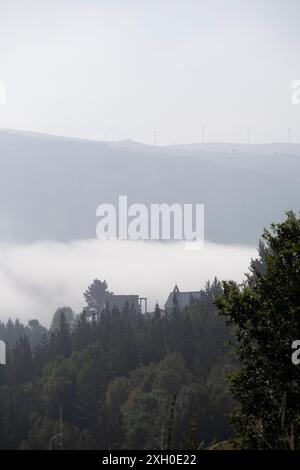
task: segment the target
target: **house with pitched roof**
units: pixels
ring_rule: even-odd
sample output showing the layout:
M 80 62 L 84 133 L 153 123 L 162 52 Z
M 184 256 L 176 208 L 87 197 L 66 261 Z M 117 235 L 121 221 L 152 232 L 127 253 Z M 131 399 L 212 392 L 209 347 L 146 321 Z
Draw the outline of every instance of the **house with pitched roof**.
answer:
M 166 313 L 171 313 L 175 309 L 182 311 L 189 306 L 199 302 L 201 295 L 201 291 L 197 291 L 181 292 L 176 284 L 174 288 L 169 295 L 167 300 L 165 304 L 165 309 Z

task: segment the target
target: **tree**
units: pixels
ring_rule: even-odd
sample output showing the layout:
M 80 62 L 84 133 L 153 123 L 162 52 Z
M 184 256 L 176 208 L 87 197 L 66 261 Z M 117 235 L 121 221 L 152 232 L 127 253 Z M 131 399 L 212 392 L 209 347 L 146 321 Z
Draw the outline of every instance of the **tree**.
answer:
M 26 328 L 26 332 L 28 336 L 29 341 L 32 347 L 33 348 L 34 348 L 41 344 L 48 336 L 48 330 L 40 324 L 38 320 L 36 319 L 32 319 L 28 321 L 28 325 Z
M 84 293 L 84 296 L 87 306 L 86 310 L 89 315 L 95 318 L 95 316 L 99 318 L 105 306 L 108 299 L 111 294 L 108 290 L 108 286 L 105 280 L 101 281 L 96 278 L 87 289 Z
M 9 369 L 11 377 L 11 383 L 15 385 L 28 383 L 32 379 L 34 371 L 33 364 L 31 347 L 28 338 L 25 336 L 18 340 L 12 349 L 11 353 L 8 357 L 9 361 Z
M 161 318 L 161 310 L 159 306 L 158 302 L 157 300 L 155 307 L 154 318 L 158 320 L 159 319 Z
M 300 338 L 300 218 L 290 211 L 285 221 L 279 224 L 272 224 L 270 231 L 265 230 L 263 237 L 264 247 L 260 252 L 264 259 L 251 264 L 251 273 L 243 284 L 239 286 L 233 282 L 224 282 L 224 294 L 216 301 L 223 314 L 227 316 L 229 324 L 234 325 L 236 350 L 242 367 L 231 378 L 233 396 L 238 400 L 239 404 L 231 419 L 239 436 L 238 441 L 243 448 L 263 449 L 268 448 L 275 449 L 279 448 L 300 449 L 300 369 L 293 365 L 291 358 L 293 341 Z
M 51 449 L 56 450 L 78 450 L 83 449 L 88 450 L 93 449 L 95 445 L 90 433 L 86 430 L 81 431 L 78 427 L 70 425 L 70 424 L 63 422 L 61 427 L 59 421 L 52 420 L 47 417 L 35 414 L 32 419 L 32 427 L 27 441 L 22 441 L 20 447 L 21 450 L 47 450 Z
M 71 347 L 70 328 L 68 322 L 66 321 L 64 313 L 60 311 L 60 316 L 58 328 L 54 330 L 51 334 L 50 341 L 50 356 L 54 359 L 61 355 L 64 357 L 69 357 L 71 353 Z
M 52 319 L 50 330 L 52 332 L 54 332 L 59 329 L 62 314 L 64 315 L 64 319 L 71 329 L 72 327 L 75 319 L 75 315 L 73 311 L 70 307 L 64 306 L 65 307 L 58 308 L 55 312 Z

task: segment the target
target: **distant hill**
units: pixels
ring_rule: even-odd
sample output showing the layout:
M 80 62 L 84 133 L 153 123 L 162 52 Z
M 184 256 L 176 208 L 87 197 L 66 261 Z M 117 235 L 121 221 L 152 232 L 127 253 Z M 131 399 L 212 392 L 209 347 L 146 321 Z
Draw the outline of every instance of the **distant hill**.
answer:
M 100 142 L 51 136 L 41 134 L 2 130 L 0 136 L 0 240 L 29 241 L 50 239 L 66 241 L 75 239 L 95 237 L 96 218 L 95 213 L 97 205 L 102 202 L 117 202 L 118 195 L 127 194 L 129 202 L 154 203 L 205 203 L 206 239 L 217 243 L 233 243 L 256 244 L 263 228 L 283 216 L 285 211 L 290 209 L 299 210 L 300 192 L 300 145 L 270 144 L 263 146 L 243 146 L 236 144 L 198 144 L 187 146 L 154 147 L 129 141 L 119 142 Z

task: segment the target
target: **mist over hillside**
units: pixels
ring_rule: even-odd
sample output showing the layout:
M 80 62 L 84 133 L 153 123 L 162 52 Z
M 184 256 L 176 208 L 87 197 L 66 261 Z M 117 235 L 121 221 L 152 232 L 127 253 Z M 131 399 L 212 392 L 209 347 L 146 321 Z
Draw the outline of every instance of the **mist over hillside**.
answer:
M 286 468 L 293 465 L 300 441 L 300 145 L 299 0 L 157 0 L 66 1 L 0 0 L 0 449 L 24 458 L 13 450 L 74 450 L 77 466 L 82 452 L 85 467 L 89 459 L 99 465 L 123 465 L 135 469 L 141 464 L 195 464 L 222 460 L 222 468 L 241 461 L 240 468 L 255 467 L 257 462 L 282 459 Z M 73 452 L 38 452 L 43 462 L 44 456 L 71 463 Z M 231 450 L 220 454 L 204 450 Z
M 280 220 L 288 209 L 296 209 L 300 194 L 300 145 L 276 144 L 261 146 L 221 144 L 160 147 L 153 147 L 128 141 L 108 143 L 43 135 L 15 131 L 1 130 L 0 135 L 0 241 L 32 242 L 38 240 L 49 240 L 66 241 L 95 238 L 96 209 L 99 204 L 105 202 L 117 204 L 118 196 L 124 194 L 128 196 L 128 203 L 203 203 L 205 207 L 205 239 L 215 243 L 256 245 L 262 230 L 274 220 Z

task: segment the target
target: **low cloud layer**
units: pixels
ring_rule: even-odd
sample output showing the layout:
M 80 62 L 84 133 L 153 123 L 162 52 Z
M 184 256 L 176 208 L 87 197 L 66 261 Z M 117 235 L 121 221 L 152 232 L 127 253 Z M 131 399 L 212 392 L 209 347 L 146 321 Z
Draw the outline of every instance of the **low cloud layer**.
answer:
M 252 247 L 229 246 L 206 243 L 202 251 L 186 251 L 183 243 L 165 244 L 150 242 L 82 240 L 69 243 L 45 242 L 26 244 L 0 243 L 0 319 L 17 318 L 24 321 L 35 317 L 48 326 L 55 308 L 65 305 L 71 306 L 78 313 L 84 305 L 83 292 L 94 278 L 106 279 L 112 292 L 122 294 L 138 294 L 149 299 L 150 310 L 157 300 L 163 306 L 170 291 L 177 282 L 181 290 L 197 290 L 216 275 L 220 279 L 233 279 L 240 282 L 248 268 L 250 259 L 256 256 L 256 249 Z

